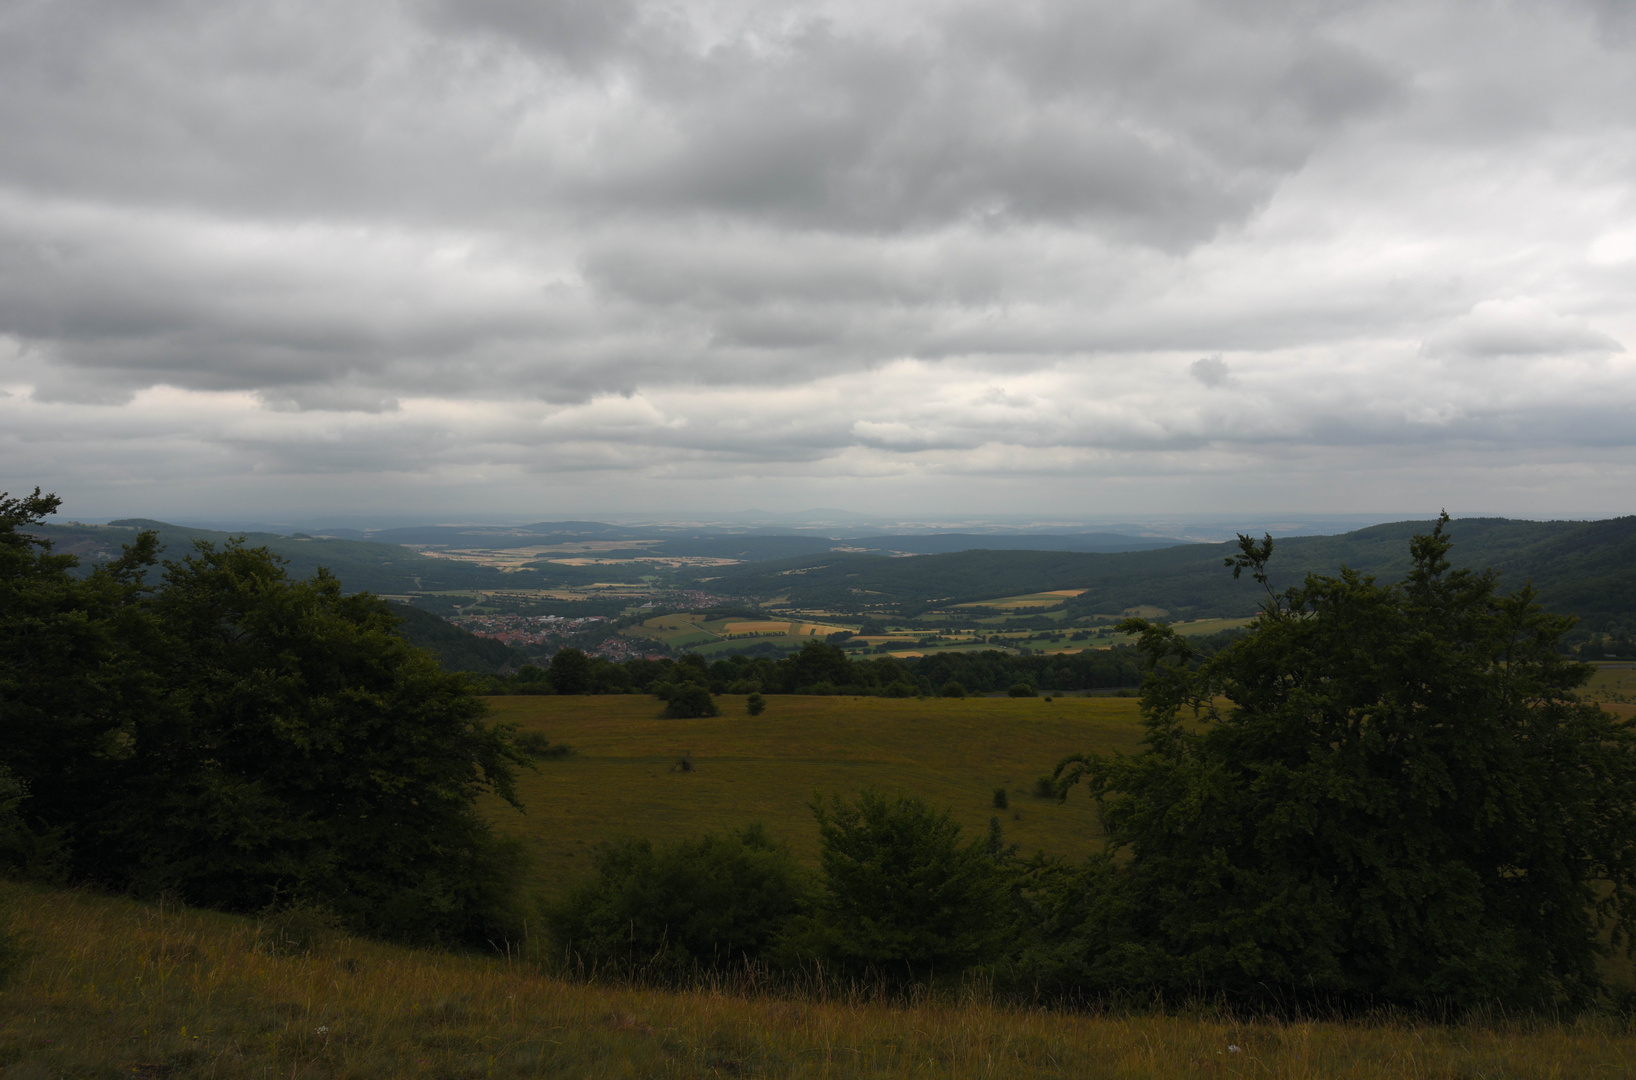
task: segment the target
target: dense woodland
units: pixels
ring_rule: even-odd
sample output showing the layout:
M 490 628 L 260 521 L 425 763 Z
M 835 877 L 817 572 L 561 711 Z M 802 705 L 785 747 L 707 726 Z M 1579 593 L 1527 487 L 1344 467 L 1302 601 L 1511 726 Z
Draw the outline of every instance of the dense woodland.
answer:
M 938 983 L 977 970 L 1001 992 L 1054 1001 L 1178 1001 L 1205 994 L 1266 1008 L 1580 1009 L 1613 1003 L 1603 964 L 1636 929 L 1636 731 L 1575 694 L 1589 672 L 1562 649 L 1573 620 L 1545 612 L 1530 589 L 1502 593 L 1496 574 L 1454 569 L 1446 523 L 1408 540 L 1407 572 L 1391 585 L 1349 571 L 1283 586 L 1271 542 L 1243 539 L 1226 561 L 1262 588 L 1261 612 L 1247 632 L 1206 651 L 1160 624 L 1128 619 L 1138 648 L 1046 658 L 954 653 L 909 664 L 881 656 L 860 662 L 823 643 L 786 658 L 603 664 L 570 649 L 515 678 L 566 695 L 627 688 L 656 695 L 679 718 L 711 713 L 717 689 L 745 693 L 752 724 L 762 692 L 1029 693 L 1086 681 L 1131 682 L 1142 658 L 1144 749 L 1131 757 L 1084 754 L 1042 764 L 1041 795 L 1095 799 L 1107 847 L 1086 861 L 1020 856 L 994 820 L 987 836 L 965 837 L 946 811 L 911 793 L 864 790 L 814 798 L 821 865 L 808 869 L 756 824 L 668 845 L 634 840 L 601 848 L 592 874 L 547 903 L 523 894 L 521 850 L 498 839 L 475 807 L 485 791 L 515 802 L 515 772 L 548 751 L 488 722 L 477 686 L 406 642 L 392 607 L 321 572 L 299 579 L 273 553 L 233 541 L 160 562 L 148 532 L 86 574 L 37 530 L 58 500 L 38 493 L 0 501 L 0 857 L 9 872 L 242 911 L 297 911 L 379 937 L 452 944 L 524 939 L 531 920 L 551 927 L 537 962 L 657 981 L 686 981 L 713 970 L 832 971 L 891 985 Z

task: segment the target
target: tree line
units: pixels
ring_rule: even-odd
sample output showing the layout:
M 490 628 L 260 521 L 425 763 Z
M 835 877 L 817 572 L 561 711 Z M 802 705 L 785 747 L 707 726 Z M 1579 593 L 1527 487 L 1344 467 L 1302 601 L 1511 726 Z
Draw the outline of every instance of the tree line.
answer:
M 240 912 L 300 903 L 320 906 L 356 931 L 405 940 L 478 940 L 527 916 L 517 885 L 521 851 L 496 837 L 474 808 L 477 794 L 490 790 L 515 805 L 514 770 L 524 760 L 463 676 L 446 674 L 429 654 L 405 643 L 390 605 L 367 594 L 346 595 L 327 571 L 294 581 L 279 558 L 264 549 L 198 542 L 189 556 L 158 563 L 154 533 L 139 533 L 120 556 L 80 576 L 73 556 L 52 554 L 50 542 L 27 530 L 55 511 L 60 500 L 37 490 L 27 497 L 0 496 L 0 862 L 35 877 L 94 884 Z
M 652 693 L 656 689 L 682 680 L 704 686 L 713 694 L 834 694 L 908 697 L 940 694 L 953 685 L 968 693 L 1006 692 L 1020 684 L 1042 693 L 1138 686 L 1144 675 L 1144 660 L 1137 650 L 1122 646 L 1064 654 L 1021 656 L 996 650 L 936 653 L 915 659 L 882 656 L 854 659 L 846 650 L 825 641 L 814 640 L 781 659 L 735 655 L 710 662 L 696 653 L 673 658 L 612 661 L 572 649 L 560 649 L 546 665 L 526 665 L 513 676 L 482 678 L 479 683 L 487 693 L 564 694 Z

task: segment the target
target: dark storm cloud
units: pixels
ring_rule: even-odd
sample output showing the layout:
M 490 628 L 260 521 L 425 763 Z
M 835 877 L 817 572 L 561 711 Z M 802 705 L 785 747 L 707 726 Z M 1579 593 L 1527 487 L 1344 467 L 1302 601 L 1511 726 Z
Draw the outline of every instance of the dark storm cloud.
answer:
M 341 5 L 171 2 L 18 3 L 0 15 L 0 444 L 15 469 L 63 469 L 105 486 L 215 453 L 210 475 L 318 475 L 369 489 L 374 475 L 445 475 L 475 491 L 498 476 L 598 475 L 610 492 L 648 477 L 765 478 L 980 476 L 1149 476 L 1345 446 L 1394 470 L 1394 446 L 1488 447 L 1556 462 L 1633 442 L 1619 418 L 1635 406 L 1636 66 L 1629 18 L 1620 4 L 1203 2 L 647 3 L 636 0 L 368 0 Z

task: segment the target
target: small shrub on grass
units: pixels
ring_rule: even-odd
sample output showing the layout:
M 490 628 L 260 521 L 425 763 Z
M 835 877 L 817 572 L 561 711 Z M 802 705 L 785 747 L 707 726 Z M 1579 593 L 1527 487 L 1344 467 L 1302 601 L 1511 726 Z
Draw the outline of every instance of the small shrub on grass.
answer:
M 672 718 L 695 718 L 719 716 L 719 709 L 714 699 L 706 687 L 692 683 L 684 683 L 671 688 L 668 698 L 668 706 L 663 715 Z
M 1036 779 L 1032 793 L 1035 798 L 1056 800 L 1060 797 L 1053 777 L 1042 775 Z
M 261 917 L 257 925 L 256 948 L 266 954 L 278 956 L 312 955 L 323 951 L 340 933 L 340 920 L 325 908 L 312 903 L 300 902 L 285 906 L 268 909 Z
M 751 716 L 759 716 L 766 710 L 766 698 L 758 691 L 749 694 L 746 700 L 747 713 Z
M 947 810 L 935 811 L 922 799 L 902 796 L 891 799 L 867 789 L 853 802 L 840 799 L 811 805 L 819 828 L 825 890 L 815 918 L 791 932 L 791 945 L 848 969 L 873 972 L 885 978 L 955 972 L 998 955 L 1006 933 L 1010 885 L 1001 867 L 989 855 L 983 840 L 965 845 Z
M 562 758 L 574 753 L 574 748 L 567 744 L 552 744 L 542 733 L 535 731 L 527 731 L 519 734 L 512 741 L 518 750 L 535 759 Z
M 998 809 L 1006 809 L 1009 805 L 1008 795 L 1007 790 L 1003 787 L 994 789 L 992 801 L 993 808 Z
M 1011 686 L 1008 690 L 1008 695 L 1013 698 L 1029 698 L 1037 696 L 1037 692 L 1034 686 L 1030 683 L 1019 681 Z
M 810 884 L 784 844 L 774 841 L 758 823 L 739 830 L 659 846 L 642 839 L 603 845 L 595 855 L 596 874 L 545 911 L 552 938 L 576 966 L 668 980 L 685 977 L 701 969 L 728 969 L 762 957 L 792 918 L 810 907 Z
M 967 692 L 963 685 L 956 681 L 951 680 L 943 685 L 939 692 L 939 696 L 947 698 L 963 698 L 967 696 Z
M 915 685 L 906 681 L 899 680 L 884 687 L 881 691 L 880 696 L 892 698 L 906 698 L 919 696 L 919 690 Z

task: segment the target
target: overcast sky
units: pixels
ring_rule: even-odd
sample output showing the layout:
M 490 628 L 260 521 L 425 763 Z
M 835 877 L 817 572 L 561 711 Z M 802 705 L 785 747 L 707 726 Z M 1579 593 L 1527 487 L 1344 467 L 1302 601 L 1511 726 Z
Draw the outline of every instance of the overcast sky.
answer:
M 1537 517 L 1636 513 L 1636 4 L 1625 2 L 1085 2 L 446 0 L 312 2 L 0 0 L 0 488 L 57 490 L 70 517 L 366 514 L 562 516 L 838 506 L 872 513 L 1093 515 L 1257 511 L 1494 512 Z

